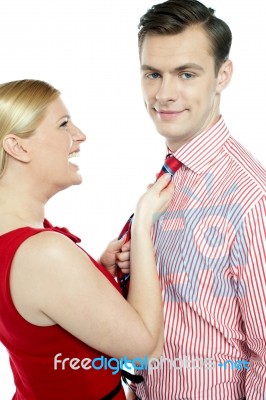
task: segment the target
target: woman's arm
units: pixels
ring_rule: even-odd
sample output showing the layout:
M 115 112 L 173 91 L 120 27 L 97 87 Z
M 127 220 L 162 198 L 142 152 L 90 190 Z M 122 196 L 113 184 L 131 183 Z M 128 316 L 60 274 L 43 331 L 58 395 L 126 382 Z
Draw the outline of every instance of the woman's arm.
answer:
M 131 283 L 127 302 L 94 265 L 83 251 L 65 236 L 52 232 L 43 232 L 31 237 L 20 246 L 13 262 L 10 281 L 12 297 L 15 305 L 19 312 L 25 319 L 34 324 L 44 326 L 58 324 L 88 345 L 106 354 L 119 358 L 126 356 L 130 359 L 151 354 L 156 346 L 162 322 L 162 308 L 161 293 L 155 265 L 154 254 L 150 233 L 153 215 L 162 212 L 167 206 L 173 192 L 172 183 L 165 189 L 167 182 L 163 176 L 141 199 L 138 204 L 132 229 L 131 252 Z

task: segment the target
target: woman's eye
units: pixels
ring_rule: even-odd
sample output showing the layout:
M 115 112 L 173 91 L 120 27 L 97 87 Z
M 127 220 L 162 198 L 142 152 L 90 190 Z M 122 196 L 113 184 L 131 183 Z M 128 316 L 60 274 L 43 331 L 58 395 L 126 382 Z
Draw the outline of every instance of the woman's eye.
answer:
M 152 73 L 145 75 L 150 79 L 154 80 L 159 78 L 160 76 L 160 74 L 158 73 Z
M 64 121 L 61 125 L 60 123 L 60 127 L 67 127 L 69 121 L 68 120 Z

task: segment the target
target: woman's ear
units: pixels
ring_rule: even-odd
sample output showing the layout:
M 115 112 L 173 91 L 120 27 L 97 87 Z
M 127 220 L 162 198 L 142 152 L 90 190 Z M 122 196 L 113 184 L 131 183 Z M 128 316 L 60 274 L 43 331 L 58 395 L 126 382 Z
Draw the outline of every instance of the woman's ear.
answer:
M 228 60 L 224 62 L 220 68 L 217 78 L 217 83 L 216 90 L 217 94 L 219 94 L 227 87 L 231 80 L 233 72 L 233 65 L 231 60 Z
M 27 147 L 27 140 L 18 136 L 14 134 L 9 134 L 4 138 L 3 143 L 3 147 L 7 154 L 8 154 L 15 159 L 25 163 L 28 163 L 30 160 L 30 156 Z

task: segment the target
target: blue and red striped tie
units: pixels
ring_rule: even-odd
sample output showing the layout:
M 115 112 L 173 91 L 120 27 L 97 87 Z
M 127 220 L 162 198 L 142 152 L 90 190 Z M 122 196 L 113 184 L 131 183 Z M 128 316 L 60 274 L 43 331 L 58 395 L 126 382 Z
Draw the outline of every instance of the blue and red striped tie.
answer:
M 181 166 L 183 164 L 178 160 L 171 154 L 168 154 L 166 157 L 165 162 L 162 168 L 157 177 L 158 180 L 162 175 L 166 173 L 170 173 L 172 177 Z M 123 293 L 124 297 L 127 297 L 128 287 L 128 285 L 130 274 L 123 274 L 119 268 L 117 271 L 117 278 Z M 132 214 L 126 223 L 119 235 L 118 239 L 121 239 L 126 234 L 126 238 L 125 243 L 129 241 L 131 237 L 131 227 L 132 221 L 134 214 Z

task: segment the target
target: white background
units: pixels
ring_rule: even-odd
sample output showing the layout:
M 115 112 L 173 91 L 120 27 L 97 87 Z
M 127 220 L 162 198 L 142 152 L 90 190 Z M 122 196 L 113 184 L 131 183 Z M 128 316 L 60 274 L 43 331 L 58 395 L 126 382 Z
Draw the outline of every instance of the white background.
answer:
M 84 0 L 2 0 L 0 4 L 0 82 L 19 79 L 30 78 L 46 80 L 59 89 L 75 123 L 87 134 L 87 143 L 82 146 L 80 166 L 84 180 L 82 185 L 58 194 L 47 207 L 47 217 L 54 225 L 65 226 L 82 238 L 83 246 L 96 258 L 111 239 L 117 236 L 126 220 L 133 210 L 136 201 L 161 166 L 165 151 L 163 138 L 159 136 L 145 112 L 140 89 L 137 41 L 137 27 L 140 16 L 152 5 L 159 1 L 141 0 L 104 0 L 100 1 Z M 233 135 L 265 165 L 265 104 L 264 95 L 266 91 L 265 66 L 265 47 L 266 27 L 263 10 L 263 0 L 252 0 L 252 8 L 249 2 L 233 2 L 229 0 L 210 0 L 204 4 L 216 9 L 216 15 L 226 21 L 233 31 L 233 43 L 231 55 L 235 68 L 233 81 L 223 94 L 221 110 Z M 0 400 L 11 400 L 14 390 L 6 350 L 0 345 Z

